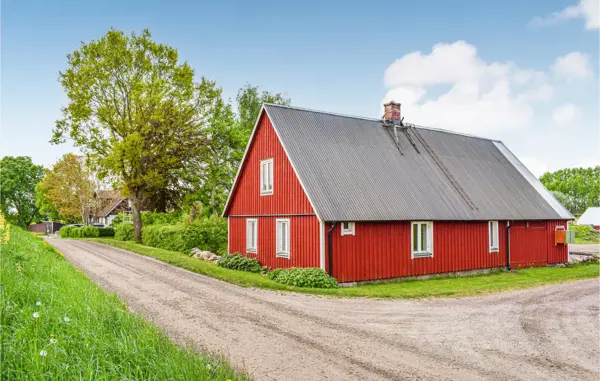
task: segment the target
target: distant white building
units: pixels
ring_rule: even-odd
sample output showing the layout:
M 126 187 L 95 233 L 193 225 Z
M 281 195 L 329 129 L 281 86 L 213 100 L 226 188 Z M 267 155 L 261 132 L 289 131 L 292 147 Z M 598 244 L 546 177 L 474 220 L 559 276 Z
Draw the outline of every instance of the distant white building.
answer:
M 589 207 L 581 216 L 577 221 L 577 225 L 589 225 L 593 227 L 596 231 L 600 231 L 600 207 Z

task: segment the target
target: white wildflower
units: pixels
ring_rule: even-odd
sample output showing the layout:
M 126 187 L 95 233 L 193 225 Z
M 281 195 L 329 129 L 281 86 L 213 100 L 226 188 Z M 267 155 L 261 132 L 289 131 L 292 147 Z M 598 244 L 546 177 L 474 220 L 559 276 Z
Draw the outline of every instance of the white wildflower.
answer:
M 37 303 L 36 301 L 36 306 L 41 306 L 42 303 L 39 301 Z
M 50 344 L 55 344 L 57 343 L 57 339 L 53 338 L 52 338 L 49 340 Z
M 211 369 L 211 365 L 209 362 L 206 366 L 208 370 L 209 369 L 210 370 Z
M 67 323 L 70 321 L 69 317 L 65 316 L 64 316 L 63 320 L 66 324 Z
M 45 350 L 41 350 L 39 355 L 43 357 L 47 356 L 47 351 Z
M 39 318 L 39 313 L 38 312 L 34 312 L 33 314 L 33 318 L 37 318 L 35 319 Z

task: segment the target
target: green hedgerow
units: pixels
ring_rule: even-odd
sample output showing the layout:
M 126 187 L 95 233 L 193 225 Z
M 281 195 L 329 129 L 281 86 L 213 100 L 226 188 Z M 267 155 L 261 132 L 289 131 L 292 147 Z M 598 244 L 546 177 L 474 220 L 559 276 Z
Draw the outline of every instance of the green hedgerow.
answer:
M 134 239 L 134 229 L 132 224 L 126 223 L 120 223 L 114 227 L 114 238 L 117 240 L 125 241 L 129 241 Z
M 294 267 L 285 269 L 281 268 L 272 270 L 267 273 L 268 278 L 277 282 L 298 287 L 313 288 L 337 288 L 338 284 L 336 280 L 320 268 L 298 268 Z
M 100 237 L 114 237 L 115 233 L 114 229 L 110 227 L 106 227 L 102 228 L 98 228 L 99 236 Z
M 62 226 L 60 229 L 59 233 L 61 238 L 68 238 L 70 237 L 70 233 L 72 229 L 77 228 L 74 226 Z
M 244 256 L 238 253 L 233 254 L 227 254 L 222 256 L 216 264 L 221 267 L 230 269 L 250 272 L 255 273 L 261 273 L 265 268 L 260 263 L 257 259 Z

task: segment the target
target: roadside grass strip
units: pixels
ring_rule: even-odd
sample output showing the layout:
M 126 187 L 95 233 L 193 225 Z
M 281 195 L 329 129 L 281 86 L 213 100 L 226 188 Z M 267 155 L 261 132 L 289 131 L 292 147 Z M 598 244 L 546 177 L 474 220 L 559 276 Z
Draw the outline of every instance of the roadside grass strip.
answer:
M 124 304 L 113 294 L 107 292 L 93 283 L 82 273 L 78 271 L 53 248 L 41 239 L 18 228 L 10 226 L 10 240 L 0 247 L 1 253 L 0 304 L 1 312 L 0 323 L 2 335 L 0 353 L 2 362 L 0 379 L 5 380 L 227 380 L 243 380 L 248 379 L 243 372 L 236 371 L 224 360 L 215 356 L 198 353 L 190 346 L 180 347 L 172 343 L 163 333 L 136 314 L 129 312 Z M 1 228 L 0 237 L 6 237 L 6 228 Z
M 259 274 L 222 268 L 214 264 L 191 257 L 183 253 L 146 246 L 129 241 L 121 241 L 104 238 L 85 239 L 86 240 L 105 244 L 154 258 L 190 271 L 215 278 L 244 287 L 256 287 L 266 289 L 343 297 L 397 298 L 459 297 L 529 288 L 543 285 L 560 283 L 583 279 L 595 278 L 600 276 L 600 266 L 596 264 L 584 264 L 574 267 L 561 268 L 557 267 L 542 267 L 514 270 L 510 272 L 500 271 L 482 275 L 455 277 L 439 277 L 427 280 L 411 280 L 374 283 L 352 287 L 331 289 L 309 288 L 303 288 L 285 285 L 271 280 L 265 276 Z

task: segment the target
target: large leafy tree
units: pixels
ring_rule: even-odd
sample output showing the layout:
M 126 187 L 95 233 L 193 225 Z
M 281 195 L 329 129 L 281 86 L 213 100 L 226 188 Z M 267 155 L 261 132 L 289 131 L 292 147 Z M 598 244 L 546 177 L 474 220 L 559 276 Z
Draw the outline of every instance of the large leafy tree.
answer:
M 588 168 L 568 168 L 546 173 L 540 177 L 540 181 L 551 191 L 555 194 L 561 203 L 574 215 L 581 215 L 589 206 L 600 206 L 600 166 Z
M 0 161 L 0 210 L 8 222 L 14 224 L 24 227 L 40 218 L 39 210 L 35 202 L 35 186 L 40 181 L 43 176 L 44 170 L 42 166 L 34 164 L 30 157 L 18 156 L 20 157 L 5 156 Z
M 202 77 L 199 83 L 194 81 L 194 70 L 186 63 L 180 63 L 177 51 L 173 48 L 153 41 L 149 31 L 145 30 L 140 34 L 127 35 L 117 30 L 111 30 L 98 40 L 82 44 L 80 48 L 68 55 L 68 69 L 60 73 L 60 80 L 70 102 L 63 109 L 63 117 L 57 121 L 53 139 L 55 143 L 62 142 L 68 135 L 86 155 L 100 175 L 112 175 L 120 180 L 132 203 L 132 216 L 136 241 L 141 241 L 141 221 L 140 210 L 144 197 L 150 192 L 165 188 L 172 173 L 186 167 L 191 158 L 198 158 L 206 142 L 204 131 L 221 96 L 221 92 L 214 83 Z
M 43 198 L 49 201 L 55 211 L 66 220 L 81 219 L 82 223 L 88 224 L 90 215 L 94 205 L 94 191 L 95 185 L 93 180 L 91 171 L 86 166 L 84 157 L 70 153 L 64 155 L 51 169 L 45 171 L 45 176 L 38 186 Z M 39 205 L 45 205 L 43 202 Z
M 287 105 L 291 105 L 291 99 L 285 94 L 269 92 L 270 91 L 260 91 L 258 87 L 247 84 L 247 85 L 238 90 L 236 99 L 237 103 L 237 119 L 240 126 L 247 136 L 249 138 L 251 132 L 256 122 L 259 113 L 263 104 L 268 103 Z

